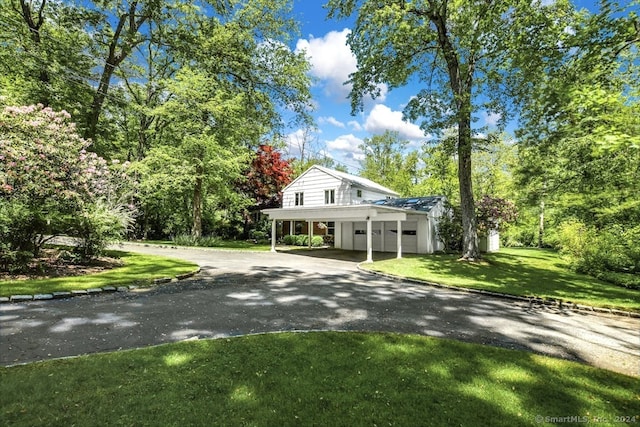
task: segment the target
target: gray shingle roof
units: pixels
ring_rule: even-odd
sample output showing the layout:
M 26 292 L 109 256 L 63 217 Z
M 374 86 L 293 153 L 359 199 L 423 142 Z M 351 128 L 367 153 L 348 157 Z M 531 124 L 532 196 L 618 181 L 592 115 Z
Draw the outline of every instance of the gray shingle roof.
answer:
M 423 212 L 429 212 L 440 202 L 445 200 L 445 196 L 428 196 L 426 197 L 419 197 L 401 198 L 387 199 L 372 201 L 371 204 L 375 205 L 392 207 Z

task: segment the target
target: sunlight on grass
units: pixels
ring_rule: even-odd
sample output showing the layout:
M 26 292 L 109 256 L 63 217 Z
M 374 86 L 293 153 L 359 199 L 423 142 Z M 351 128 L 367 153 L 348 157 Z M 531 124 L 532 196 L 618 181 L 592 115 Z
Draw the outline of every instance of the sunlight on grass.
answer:
M 171 353 L 164 357 L 164 363 L 168 366 L 176 366 L 183 365 L 191 360 L 191 355 L 184 353 Z
M 143 349 L 37 363 L 0 369 L 0 417 L 4 425 L 21 426 L 44 425 L 336 425 L 351 426 L 368 425 L 451 425 L 534 426 L 538 415 L 640 416 L 640 379 L 630 377 L 572 362 L 516 351 L 413 335 L 371 333 L 317 332 L 255 335 L 230 339 L 184 342 Z
M 241 385 L 232 391 L 230 398 L 231 400 L 239 402 L 251 402 L 255 401 L 255 393 L 251 391 L 249 387 L 245 385 Z
M 197 264 L 182 260 L 159 256 L 146 255 L 116 251 L 110 251 L 109 255 L 119 257 L 125 265 L 94 274 L 69 277 L 62 277 L 46 279 L 0 281 L 0 296 L 6 296 L 22 294 L 29 294 L 50 293 L 58 291 L 84 290 L 94 288 L 100 288 L 105 286 L 148 285 L 156 278 L 169 277 L 192 272 L 198 269 Z
M 376 262 L 364 267 L 369 269 L 398 276 L 423 280 L 450 286 L 479 289 L 515 295 L 559 299 L 575 303 L 600 307 L 618 308 L 627 310 L 640 311 L 640 291 L 616 286 L 588 276 L 571 272 L 566 264 L 556 252 L 548 250 L 503 248 L 499 253 L 486 254 L 484 260 L 479 263 L 458 262 L 458 256 L 438 254 L 419 256 L 406 256 L 402 259 L 391 259 Z

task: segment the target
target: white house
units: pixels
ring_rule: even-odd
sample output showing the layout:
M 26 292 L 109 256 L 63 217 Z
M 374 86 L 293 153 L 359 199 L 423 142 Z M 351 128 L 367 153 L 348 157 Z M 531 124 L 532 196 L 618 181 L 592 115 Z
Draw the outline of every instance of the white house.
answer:
M 328 228 L 321 232 L 333 234 L 335 247 L 350 250 L 367 250 L 367 261 L 372 261 L 372 251 L 395 252 L 399 258 L 403 252 L 425 254 L 444 249 L 437 237 L 437 220 L 444 212 L 444 196 L 438 196 L 407 198 L 399 198 L 397 193 L 370 180 L 319 166 L 315 164 L 283 189 L 283 208 L 262 210 L 272 221 L 272 250 L 275 251 L 277 222 L 282 221 L 283 234 L 294 234 L 307 233 L 311 235 L 320 231 L 317 224 L 322 223 Z

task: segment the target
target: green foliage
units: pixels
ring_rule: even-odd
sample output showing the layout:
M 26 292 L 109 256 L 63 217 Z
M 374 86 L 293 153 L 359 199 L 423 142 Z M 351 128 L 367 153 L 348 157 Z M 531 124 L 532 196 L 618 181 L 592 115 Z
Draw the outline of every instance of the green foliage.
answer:
M 283 244 L 293 246 L 300 246 L 304 247 L 309 246 L 309 236 L 305 234 L 299 235 L 288 235 L 284 236 L 282 240 Z M 323 236 L 318 235 L 314 235 L 311 239 L 311 247 L 320 247 L 324 245 L 324 240 Z
M 296 236 L 291 234 L 283 236 L 282 240 L 283 244 L 287 245 L 292 246 L 296 244 Z
M 103 200 L 97 200 L 95 203 L 85 206 L 85 210 L 77 214 L 77 218 L 73 222 L 70 234 L 81 239 L 79 243 L 74 249 L 81 257 L 81 259 L 91 259 L 103 253 L 108 245 L 123 238 L 125 233 L 130 227 L 133 221 L 131 213 L 121 206 L 114 206 L 110 205 Z
M 462 250 L 463 234 L 461 214 L 459 208 L 447 202 L 445 206 L 445 214 L 439 219 L 437 231 L 438 239 L 444 244 L 444 251 L 449 253 L 454 252 L 459 252 Z
M 627 287 L 637 287 L 640 282 L 640 227 L 626 229 L 618 225 L 613 225 L 605 229 L 600 230 L 576 220 L 571 220 L 561 224 L 559 228 L 559 244 L 562 254 L 568 258 L 572 267 L 578 272 L 589 274 L 604 280 Z
M 90 144 L 78 135 L 66 112 L 57 112 L 39 105 L 24 107 L 7 107 L 0 112 L 0 231 L 8 251 L 31 251 L 35 257 L 50 235 L 65 234 L 82 238 L 84 242 L 81 252 L 86 258 L 98 255 L 107 242 L 122 235 L 130 224 L 132 212 L 115 196 L 113 176 L 125 180 L 127 175 L 123 173 L 111 175 L 105 160 L 85 150 Z
M 194 236 L 190 234 L 180 234 L 172 238 L 172 242 L 177 245 L 185 246 L 214 247 L 220 246 L 222 240 L 217 237 L 213 236 Z
M 296 235 L 296 245 L 299 246 L 308 246 L 309 240 L 309 236 L 306 234 L 299 234 L 301 235 Z
M 382 135 L 375 135 L 370 138 L 366 138 L 359 148 L 364 152 L 364 158 L 361 162 L 362 169 L 359 175 L 396 191 L 403 196 L 413 196 L 413 187 L 417 171 L 418 158 L 415 152 L 404 154 L 405 149 L 409 142 L 401 139 L 398 132 L 386 130 Z

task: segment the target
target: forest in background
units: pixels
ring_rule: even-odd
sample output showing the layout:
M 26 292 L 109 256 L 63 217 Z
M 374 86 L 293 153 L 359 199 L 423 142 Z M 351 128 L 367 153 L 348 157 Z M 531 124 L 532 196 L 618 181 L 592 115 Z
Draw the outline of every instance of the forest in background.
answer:
M 313 162 L 335 167 L 333 160 L 303 153 L 297 160 L 282 157 L 284 131 L 291 128 L 314 129 L 308 60 L 288 47 L 299 31 L 288 0 L 135 1 L 105 0 L 74 3 L 39 0 L 0 0 L 0 195 L 0 229 L 4 268 L 42 247 L 44 234 L 74 234 L 85 238 L 84 256 L 99 252 L 103 241 L 125 235 L 135 238 L 163 239 L 184 235 L 245 239 L 262 224 L 253 222 L 252 210 L 277 205 L 279 190 Z M 501 203 L 484 208 L 518 213 L 502 232 L 503 245 L 559 248 L 572 259 L 576 269 L 627 286 L 640 286 L 640 78 L 638 74 L 640 30 L 635 0 L 624 4 L 602 0 L 598 15 L 576 10 L 570 2 L 558 0 L 542 14 L 513 14 L 508 24 L 520 27 L 499 27 L 499 20 L 477 20 L 483 32 L 461 24 L 474 20 L 474 2 L 447 16 L 459 50 L 497 42 L 500 55 L 470 71 L 480 80 L 485 104 L 519 122 L 515 135 L 476 129 L 469 139 L 470 172 L 476 211 L 486 196 Z M 408 196 L 441 194 L 447 197 L 454 208 L 461 206 L 459 113 L 450 113 L 458 98 L 446 96 L 447 81 L 436 84 L 442 96 L 417 94 L 423 103 L 408 106 L 407 118 L 423 118 L 422 128 L 437 136 L 417 150 L 407 151 L 408 142 L 392 131 L 365 139 L 361 175 Z M 393 27 L 394 1 L 388 9 L 372 14 L 354 31 L 350 46 L 357 53 L 383 58 L 387 51 L 365 43 L 372 25 L 408 52 L 413 48 L 401 31 L 417 31 L 417 24 Z M 414 65 L 384 60 L 389 72 L 378 76 L 361 60 L 362 74 L 353 75 L 354 91 L 364 94 L 373 79 L 399 84 Z M 352 12 L 346 6 L 358 2 L 362 14 L 371 2 L 329 1 L 333 14 Z M 510 13 L 533 3 L 512 1 Z M 450 238 L 459 239 L 463 231 L 452 224 Z M 426 69 L 447 58 L 440 52 Z M 478 48 L 478 59 L 488 49 Z

